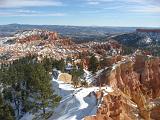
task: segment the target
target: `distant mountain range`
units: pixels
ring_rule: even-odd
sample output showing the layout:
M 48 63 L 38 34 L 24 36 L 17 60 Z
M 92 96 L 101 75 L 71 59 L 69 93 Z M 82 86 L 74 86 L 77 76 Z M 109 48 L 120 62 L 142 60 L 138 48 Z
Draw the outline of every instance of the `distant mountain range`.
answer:
M 159 56 L 160 54 L 160 29 L 137 29 L 136 32 L 126 33 L 119 35 L 111 37 L 110 39 L 113 39 L 124 45 L 137 49 L 137 48 L 141 49 L 146 50 L 152 53 L 152 55 Z
M 8 36 L 15 33 L 15 32 L 20 31 L 27 30 L 40 29 L 45 30 L 54 31 L 58 32 L 61 36 L 68 37 L 70 37 L 74 39 L 81 40 L 90 40 L 90 39 L 94 40 L 98 39 L 99 40 L 101 38 L 105 38 L 110 35 L 120 33 L 132 32 L 136 30 L 136 28 L 132 27 L 105 27 L 87 26 L 75 26 L 57 25 L 33 25 L 15 24 L 9 24 L 7 25 L 0 25 L 0 35 L 3 36 Z M 98 35 L 98 38 L 97 37 Z
M 101 33 L 99 34 L 106 33 L 116 33 L 127 32 L 131 32 L 137 29 L 134 27 L 106 27 L 90 26 L 75 26 L 59 25 L 35 25 L 19 24 L 9 24 L 7 25 L 0 25 L 0 32 L 4 32 L 5 33 L 9 32 L 13 32 L 21 30 L 32 29 L 46 29 L 52 31 L 56 31 L 62 34 L 67 34 L 80 32 L 81 33 L 86 32 L 91 34 L 92 33 Z
M 111 39 L 117 40 L 120 43 L 126 46 L 135 48 L 136 49 L 138 48 L 151 51 L 156 55 L 160 55 L 160 28 L 150 28 L 122 27 L 109 27 L 87 26 L 76 26 L 56 25 L 34 25 L 16 24 L 11 24 L 7 25 L 0 25 L 0 36 L 11 36 L 17 32 L 20 31 L 37 29 L 44 30 L 52 31 L 56 31 L 60 36 L 60 37 L 64 38 L 68 37 L 72 39 L 73 42 L 79 43 L 91 41 L 105 41 Z
M 59 33 L 62 37 L 68 37 L 72 38 L 73 41 L 78 42 L 87 42 L 92 40 L 93 41 L 103 41 L 107 39 L 107 38 L 118 34 L 127 33 L 135 32 L 137 28 L 135 27 L 116 27 L 108 26 L 104 27 L 94 26 L 76 26 L 58 25 L 36 25 L 18 24 L 9 24 L 7 25 L 0 25 L 0 36 L 8 36 L 12 35 L 16 32 L 26 30 L 40 29 L 43 30 L 55 31 Z

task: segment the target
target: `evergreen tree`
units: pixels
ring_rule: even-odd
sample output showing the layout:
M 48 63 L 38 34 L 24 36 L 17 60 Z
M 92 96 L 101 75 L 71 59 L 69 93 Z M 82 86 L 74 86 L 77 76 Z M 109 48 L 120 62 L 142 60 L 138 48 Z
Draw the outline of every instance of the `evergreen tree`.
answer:
M 104 56 L 103 60 L 100 60 L 99 64 L 101 69 L 105 68 L 107 65 L 107 61 L 105 57 Z
M 4 101 L 1 94 L 0 95 L 0 120 L 15 120 L 15 119 L 14 115 L 15 117 L 14 111 L 10 105 L 5 103 L 4 102 Z
M 38 99 L 36 100 L 41 102 L 41 105 L 37 107 L 41 107 L 43 108 L 43 112 L 45 115 L 45 109 L 48 105 L 49 107 L 50 101 L 51 100 L 53 96 L 53 92 L 51 88 L 50 76 L 49 75 L 45 70 L 43 66 L 41 64 L 37 64 L 36 66 L 35 64 L 35 68 L 32 74 L 32 80 L 34 80 L 36 84 L 32 84 L 35 86 L 33 86 L 34 90 L 37 94 L 35 97 L 35 99 Z
M 97 70 L 99 63 L 97 59 L 93 54 L 89 60 L 89 70 L 93 72 L 91 73 L 95 73 Z
M 77 70 L 76 65 L 74 65 L 72 71 L 71 70 L 72 80 L 74 87 L 77 87 L 80 82 L 80 78 L 82 77 L 84 73 L 83 68 L 84 67 L 80 66 L 79 67 Z
M 64 72 L 65 66 L 65 64 L 64 59 L 60 59 L 62 60 L 58 61 L 57 68 L 56 66 L 57 69 L 62 71 L 63 72 Z
M 53 95 L 53 92 L 51 88 L 51 79 L 49 73 L 49 72 L 52 68 L 52 64 L 53 65 L 60 68 L 60 69 L 64 69 L 64 60 L 58 61 L 51 59 L 46 58 L 42 63 L 38 63 L 36 58 L 31 56 L 29 56 L 15 61 L 14 60 L 13 64 L 7 65 L 2 65 L 1 69 L 0 70 L 0 81 L 2 84 L 4 89 L 3 92 L 3 99 L 1 95 L 0 98 L 0 120 L 10 120 L 14 119 L 13 110 L 11 106 L 10 107 L 10 103 L 14 103 L 16 110 L 17 114 L 18 114 L 22 111 L 19 111 L 20 105 L 22 106 L 23 111 L 27 112 L 27 111 L 32 109 L 36 106 L 41 109 L 42 107 L 45 114 L 45 108 L 49 106 L 53 106 L 53 107 L 58 104 L 61 98 L 56 95 Z M 32 102 L 28 99 L 30 97 L 35 98 L 34 103 Z M 3 102 L 7 100 L 7 104 Z M 37 103 L 41 103 L 40 105 Z M 8 116 L 7 118 L 4 116 Z
M 52 69 L 52 63 L 51 59 L 46 57 L 46 58 L 43 59 L 43 65 L 46 71 L 50 72 Z

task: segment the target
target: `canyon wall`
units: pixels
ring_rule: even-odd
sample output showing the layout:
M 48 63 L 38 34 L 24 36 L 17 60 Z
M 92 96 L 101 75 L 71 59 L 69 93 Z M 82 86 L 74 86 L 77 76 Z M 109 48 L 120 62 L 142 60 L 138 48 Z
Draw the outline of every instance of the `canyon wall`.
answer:
M 148 120 L 154 119 L 156 120 L 160 120 L 160 87 L 160 60 L 159 58 L 147 57 L 138 55 L 133 59 L 135 60 L 126 60 L 122 62 L 119 62 L 113 66 L 113 67 L 107 70 L 103 73 L 103 77 L 101 77 L 101 85 L 109 85 L 113 87 L 114 92 L 104 96 L 100 107 L 99 107 L 96 115 L 94 116 L 90 116 L 86 117 L 86 120 L 137 120 L 141 119 Z

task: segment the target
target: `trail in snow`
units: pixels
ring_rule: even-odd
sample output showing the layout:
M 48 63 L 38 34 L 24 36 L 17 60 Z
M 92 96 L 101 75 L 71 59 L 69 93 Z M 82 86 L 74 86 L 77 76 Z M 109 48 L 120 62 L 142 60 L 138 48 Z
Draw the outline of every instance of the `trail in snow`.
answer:
M 94 77 L 93 77 L 92 73 L 84 69 L 84 73 L 85 79 L 88 84 L 92 83 L 94 81 Z
M 73 88 L 73 86 L 69 84 L 66 84 L 59 80 L 53 78 L 53 87 L 56 93 L 57 94 L 63 97 L 59 105 L 55 110 L 53 116 L 48 120 L 82 120 L 85 116 L 94 115 L 95 115 L 97 110 L 98 106 L 95 94 L 94 92 L 98 91 L 99 89 L 99 87 L 81 88 L 76 88 L 78 89 Z M 111 90 L 105 87 L 104 88 L 105 90 L 109 92 Z
M 99 90 L 99 87 L 79 88 L 74 89 L 73 85 L 64 83 L 64 82 L 57 79 L 60 77 L 57 77 L 61 74 L 58 70 L 55 76 L 54 74 L 52 81 L 53 83 L 52 85 L 55 92 L 55 94 L 57 94 L 62 97 L 62 101 L 61 99 L 60 103 L 55 109 L 53 115 L 47 120 L 83 120 L 85 116 L 95 115 L 97 111 L 98 106 L 100 105 L 100 101 L 97 101 L 95 94 L 95 92 Z M 31 113 L 28 113 L 24 116 L 23 116 L 21 120 L 30 120 L 34 118 L 36 116 Z M 109 91 L 110 93 L 112 90 L 112 88 L 108 87 L 100 87 L 102 88 L 106 96 L 107 95 Z M 88 80 L 91 82 L 93 80 L 91 76 L 92 76 L 88 71 L 84 71 L 87 72 Z
M 99 75 L 100 77 L 101 72 L 102 74 L 104 70 L 108 69 L 108 67 L 104 67 L 106 68 L 99 70 L 94 74 L 93 74 L 89 71 L 84 69 L 84 73 L 85 81 L 89 84 L 93 84 L 95 81 L 95 77 L 96 79 Z
M 51 118 L 48 120 L 79 120 L 83 118 L 84 116 L 89 115 L 90 115 L 90 111 L 91 113 L 93 108 L 98 105 L 96 105 L 96 98 L 94 96 L 90 97 L 91 101 L 86 101 L 83 99 L 88 97 L 87 96 L 90 92 L 94 91 L 94 88 L 79 88 L 75 89 L 70 85 L 66 84 L 61 81 L 53 79 L 53 87 L 58 95 L 62 96 L 62 99 L 59 105 L 55 110 L 55 112 Z M 88 106 L 90 106 L 91 103 L 93 107 L 91 107 Z

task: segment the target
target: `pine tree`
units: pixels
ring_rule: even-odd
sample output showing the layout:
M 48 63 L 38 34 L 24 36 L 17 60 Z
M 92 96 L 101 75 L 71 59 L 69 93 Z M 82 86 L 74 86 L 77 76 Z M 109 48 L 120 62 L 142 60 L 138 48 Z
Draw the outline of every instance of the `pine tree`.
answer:
M 97 59 L 93 54 L 89 60 L 89 70 L 93 72 L 91 73 L 95 73 L 97 70 L 99 63 Z
M 80 78 L 82 77 L 84 73 L 83 68 L 83 66 L 79 65 L 79 67 L 77 70 L 76 65 L 74 65 L 72 71 L 71 70 L 72 80 L 74 87 L 77 87 L 80 82 Z
M 54 66 L 61 68 L 59 69 L 64 69 L 64 60 L 58 61 L 52 59 L 48 59 L 44 62 L 40 63 L 38 63 L 36 58 L 31 56 L 14 61 L 13 64 L 11 64 L 7 66 L 3 64 L 0 70 L 0 81 L 2 84 L 4 89 L 3 92 L 3 97 L 4 98 L 0 97 L 0 120 L 3 118 L 2 120 L 10 120 L 14 119 L 13 114 L 14 113 L 11 108 L 10 103 L 14 103 L 18 112 L 17 111 L 18 115 L 21 112 L 19 108 L 21 104 L 24 111 L 27 112 L 27 110 L 31 110 L 35 107 L 34 104 L 39 108 L 43 108 L 43 112 L 45 113 L 45 108 L 49 106 L 53 106 L 53 107 L 58 104 L 61 98 L 56 95 L 53 95 L 53 92 L 51 88 L 51 79 L 48 71 L 53 68 L 52 67 L 52 65 L 56 65 Z M 29 101 L 28 97 L 33 97 L 33 100 L 35 97 L 35 103 Z M 5 104 L 3 100 L 3 99 L 9 103 L 9 104 Z M 7 118 L 3 116 L 8 116 Z M 48 67 L 51 67 L 51 68 L 48 69 Z M 6 111 L 10 111 L 11 112 L 6 112 Z M 40 105 L 37 103 L 41 103 Z M 24 87 L 23 85 L 24 82 Z
M 99 65 L 100 63 L 100 67 L 101 69 L 106 67 L 107 65 L 107 61 L 105 57 L 104 56 L 103 60 L 100 60 Z
M 74 87 L 77 87 L 79 82 L 78 79 L 79 75 L 78 77 L 76 66 L 74 64 L 72 71 L 71 70 L 72 80 Z
M 62 60 L 58 61 L 58 64 L 57 69 L 62 70 L 60 71 L 64 72 L 65 66 L 65 64 L 64 59 L 60 59 Z
M 5 103 L 1 94 L 0 95 L 0 120 L 15 120 L 14 114 L 15 116 L 13 108 L 8 104 Z
M 50 72 L 52 69 L 52 63 L 51 59 L 46 57 L 46 58 L 43 59 L 42 63 L 46 71 Z
M 43 66 L 41 64 L 37 64 L 37 66 L 36 64 L 33 72 L 32 75 L 32 80 L 33 80 L 37 83 L 32 85 L 34 85 L 33 87 L 35 92 L 38 93 L 36 97 L 35 95 L 35 99 L 38 99 L 36 100 L 41 102 L 41 105 L 37 107 L 41 107 L 43 108 L 43 112 L 45 115 L 45 108 L 50 105 L 49 99 L 51 99 L 53 95 L 53 92 L 51 88 L 50 76 L 49 75 L 45 70 Z

